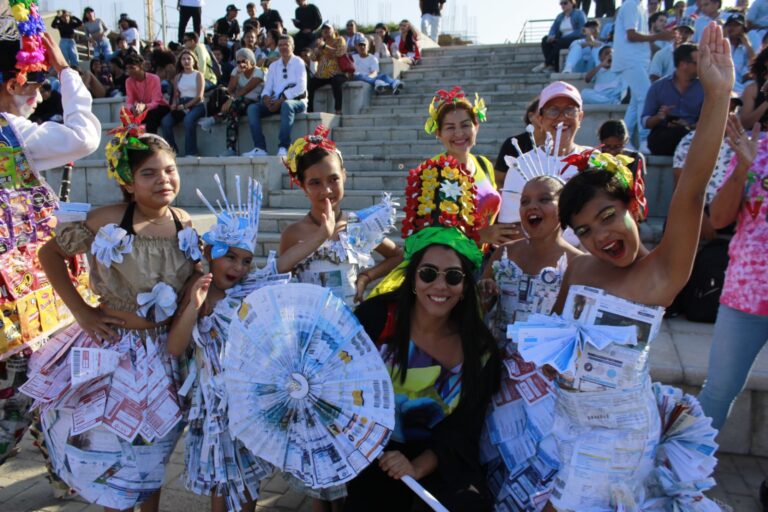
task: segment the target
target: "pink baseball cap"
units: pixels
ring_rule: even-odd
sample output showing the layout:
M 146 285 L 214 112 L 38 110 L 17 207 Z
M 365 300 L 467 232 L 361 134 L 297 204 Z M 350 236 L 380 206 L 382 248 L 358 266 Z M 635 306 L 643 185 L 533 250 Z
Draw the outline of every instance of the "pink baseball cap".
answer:
M 578 89 L 574 86 L 568 83 L 561 81 L 555 81 L 547 86 L 541 91 L 540 96 L 539 109 L 545 107 L 548 102 L 556 98 L 563 97 L 573 100 L 580 109 L 583 105 L 582 98 Z

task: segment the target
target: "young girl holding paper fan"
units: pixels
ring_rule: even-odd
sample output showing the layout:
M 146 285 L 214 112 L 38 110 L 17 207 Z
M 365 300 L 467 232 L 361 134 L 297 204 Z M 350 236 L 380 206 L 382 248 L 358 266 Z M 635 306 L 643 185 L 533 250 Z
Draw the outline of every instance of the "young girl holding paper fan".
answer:
M 516 322 L 509 330 L 523 359 L 539 365 L 549 365 L 558 372 L 555 394 L 557 405 L 552 423 L 553 450 L 542 451 L 540 461 L 560 465 L 554 477 L 543 474 L 539 463 L 526 470 L 526 481 L 555 479 L 547 510 L 657 510 L 716 511 L 720 508 L 702 493 L 714 485 L 711 475 L 716 463 L 716 432 L 694 397 L 658 383 L 651 384 L 648 361 L 650 345 L 659 332 L 665 307 L 672 302 L 689 277 L 697 247 L 706 187 L 713 169 L 725 126 L 734 74 L 729 45 L 720 28 L 711 22 L 702 35 L 698 65 L 705 96 L 699 125 L 679 182 L 670 204 L 668 227 L 659 245 L 649 252 L 640 241 L 637 220 L 645 215 L 644 187 L 622 161 L 609 155 L 585 154 L 570 161 L 582 171 L 565 185 L 560 195 L 559 214 L 561 225 L 572 227 L 588 254 L 574 258 L 568 266 L 554 311 L 562 316 L 531 315 L 526 322 Z M 544 455 L 556 454 L 555 460 L 545 461 Z
M 144 511 L 157 510 L 167 462 L 182 431 L 182 403 L 178 396 L 185 368 L 166 352 L 165 344 L 169 322 L 175 311 L 177 297 L 197 268 L 200 255 L 198 239 L 187 213 L 171 206 L 181 187 L 173 150 L 161 137 L 141 132 L 142 116 L 134 117 L 125 110 L 120 114 L 123 123 L 107 146 L 108 174 L 118 182 L 127 202 L 105 206 L 88 212 L 87 220 L 66 225 L 39 252 L 40 261 L 50 281 L 78 322 L 52 338 L 30 362 L 30 379 L 23 391 L 37 400 L 52 469 L 83 498 L 111 510 L 131 510 L 140 502 Z M 67 271 L 66 260 L 79 253 L 87 253 L 90 269 L 90 286 L 100 300 L 99 307 L 91 307 L 78 294 Z
M 222 377 L 222 359 L 226 345 L 229 325 L 246 297 L 253 291 L 263 286 L 288 282 L 290 274 L 277 274 L 277 264 L 272 253 L 265 268 L 254 271 L 252 263 L 258 232 L 258 221 L 262 197 L 260 184 L 249 179 L 244 204 L 241 197 L 239 175 L 236 180 L 237 204 L 230 205 L 219 179 L 214 175 L 225 205 L 218 213 L 198 190 L 198 194 L 217 218 L 217 223 L 201 237 L 207 243 L 203 253 L 209 264 L 210 273 L 200 278 L 192 285 L 188 303 L 182 305 L 174 320 L 168 336 L 168 351 L 174 355 L 182 355 L 194 339 L 196 376 L 190 392 L 189 428 L 185 436 L 185 487 L 198 494 L 211 495 L 212 512 L 254 512 L 260 481 L 272 471 L 271 466 L 253 455 L 240 440 L 233 439 L 229 430 L 227 393 Z
M 524 362 L 517 352 L 514 340 L 506 342 L 507 325 L 524 320 L 535 313 L 548 315 L 554 306 L 568 262 L 581 253 L 564 239 L 557 215 L 558 199 L 564 184 L 559 172 L 565 164 L 557 157 L 546 155 L 543 150 L 535 149 L 516 159 L 508 156 L 509 174 L 506 184 L 514 186 L 522 228 L 527 238 L 502 245 L 492 255 L 483 279 L 478 283 L 487 310 L 495 303 L 495 308 L 489 313 L 488 320 L 498 342 L 504 347 L 505 369 L 502 374 L 502 390 L 495 395 L 487 416 L 485 431 L 481 441 L 481 454 L 489 475 L 489 486 L 499 506 L 520 506 L 522 497 L 511 491 L 519 484 L 520 473 L 516 470 L 533 460 L 539 450 L 547 450 L 551 445 L 550 433 L 555 401 L 551 388 L 551 378 L 529 363 Z M 525 498 L 529 504 L 545 502 L 551 486 L 541 482 L 531 482 L 531 491 Z M 554 474 L 555 467 L 546 471 Z

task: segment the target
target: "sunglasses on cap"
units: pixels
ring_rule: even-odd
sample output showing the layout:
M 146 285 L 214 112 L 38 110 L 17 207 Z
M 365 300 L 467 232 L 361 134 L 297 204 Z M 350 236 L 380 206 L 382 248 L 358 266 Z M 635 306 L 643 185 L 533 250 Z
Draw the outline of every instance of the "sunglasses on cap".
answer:
M 450 286 L 457 286 L 463 282 L 465 275 L 463 271 L 456 269 L 449 269 L 445 271 L 439 271 L 434 267 L 424 265 L 417 270 L 417 275 L 421 281 L 428 284 L 434 282 L 439 275 L 443 275 L 447 284 Z

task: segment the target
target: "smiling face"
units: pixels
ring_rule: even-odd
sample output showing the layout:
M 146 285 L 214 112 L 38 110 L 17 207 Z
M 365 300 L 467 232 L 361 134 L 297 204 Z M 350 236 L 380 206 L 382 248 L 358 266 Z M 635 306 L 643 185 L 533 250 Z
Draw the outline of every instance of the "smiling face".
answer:
M 253 261 L 253 254 L 243 249 L 230 247 L 225 255 L 221 257 L 210 260 L 209 258 L 210 270 L 213 276 L 213 285 L 220 290 L 224 291 L 229 289 L 241 281 L 250 271 Z
M 560 149 L 561 154 L 568 151 L 572 148 L 574 140 L 584 116 L 584 112 L 580 109 L 575 101 L 566 97 L 557 97 L 547 102 L 536 115 L 539 124 L 544 132 L 551 133 L 554 138 L 558 124 L 562 122 L 563 126 Z
M 426 249 L 422 258 L 418 265 L 414 283 L 414 292 L 416 296 L 416 308 L 434 317 L 444 317 L 448 316 L 461 299 L 464 291 L 465 279 L 454 285 L 448 284 L 444 272 L 455 271 L 463 272 L 462 263 L 457 253 L 449 247 L 441 245 L 432 245 Z M 427 283 L 420 276 L 419 271 L 424 268 L 431 268 L 441 273 L 431 282 Z
M 329 154 L 316 163 L 307 168 L 303 173 L 303 179 L 301 186 L 312 205 L 321 208 L 326 198 L 330 200 L 332 207 L 336 212 L 344 195 L 344 183 L 346 175 L 340 164 L 339 158 L 335 155 Z
M 560 229 L 557 213 L 558 195 L 563 186 L 550 177 L 545 179 L 535 179 L 527 183 L 523 189 L 520 202 L 520 213 L 522 225 L 529 238 L 533 239 L 545 237 Z
M 145 160 L 133 173 L 133 183 L 124 185 L 125 189 L 131 194 L 136 202 L 148 208 L 159 209 L 172 205 L 180 188 L 180 178 L 176 166 L 175 158 L 168 151 L 160 150 Z
M 449 112 L 444 115 L 436 134 L 448 153 L 457 157 L 465 157 L 471 150 L 475 144 L 478 131 L 478 126 L 475 124 L 467 111 L 463 109 L 456 109 Z
M 597 258 L 616 267 L 626 267 L 632 264 L 636 259 L 640 250 L 640 241 L 638 227 L 627 207 L 621 200 L 613 198 L 601 189 L 592 199 L 588 201 L 580 211 L 572 216 L 570 224 L 581 243 L 587 251 Z

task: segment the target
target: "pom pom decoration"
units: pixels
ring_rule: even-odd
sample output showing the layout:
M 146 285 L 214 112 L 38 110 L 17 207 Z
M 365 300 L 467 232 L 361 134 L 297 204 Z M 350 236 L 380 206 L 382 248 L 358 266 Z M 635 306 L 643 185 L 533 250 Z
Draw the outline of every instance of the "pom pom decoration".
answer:
M 594 149 L 590 149 L 578 154 L 570 155 L 561 161 L 575 167 L 581 172 L 589 169 L 596 170 L 603 170 L 613 174 L 621 187 L 629 191 L 632 198 L 629 207 L 630 211 L 636 219 L 641 220 L 647 216 L 647 199 L 645 195 L 645 185 L 640 168 L 635 176 L 628 166 L 635 160 L 625 155 L 614 156 Z
M 128 150 L 145 150 L 149 147 L 138 139 L 144 134 L 144 127 L 141 123 L 147 114 L 146 110 L 140 114 L 134 115 L 124 106 L 120 112 L 121 126 L 108 132 L 114 136 L 106 146 L 106 154 L 109 177 L 113 178 L 121 185 L 133 183 L 133 174 L 128 161 Z
M 453 87 L 449 92 L 442 89 L 436 92 L 430 103 L 428 111 L 428 117 L 424 128 L 427 134 L 434 134 L 438 128 L 438 116 L 439 112 L 445 105 L 463 102 L 470 106 L 479 121 L 484 123 L 487 119 L 487 109 L 484 101 L 476 92 L 474 104 L 470 103 L 459 85 Z
M 289 172 L 290 179 L 292 184 L 300 185 L 297 175 L 298 159 L 303 155 L 319 147 L 331 152 L 335 152 L 341 156 L 334 142 L 326 137 L 330 134 L 330 128 L 320 124 L 315 129 L 313 134 L 302 137 L 295 140 L 288 149 L 287 156 L 283 158 L 283 163 Z
M 41 36 L 45 29 L 44 23 L 38 13 L 37 6 L 33 0 L 10 0 L 11 12 L 17 23 L 18 30 L 21 37 L 21 47 L 16 56 L 16 68 L 18 72 L 15 78 L 19 84 L 24 85 L 27 80 L 27 73 L 44 71 L 48 69 L 45 49 Z

